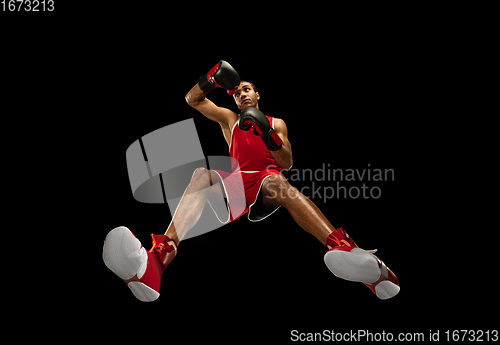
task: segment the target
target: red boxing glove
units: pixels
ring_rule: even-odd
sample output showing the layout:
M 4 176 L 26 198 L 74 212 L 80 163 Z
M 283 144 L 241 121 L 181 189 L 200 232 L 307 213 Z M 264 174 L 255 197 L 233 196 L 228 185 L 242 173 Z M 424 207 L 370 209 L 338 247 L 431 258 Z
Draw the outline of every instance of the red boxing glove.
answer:
M 239 122 L 238 124 L 240 129 L 247 131 L 253 128 L 254 134 L 260 136 L 264 142 L 267 148 L 271 151 L 275 151 L 281 148 L 282 144 L 282 140 L 273 128 L 271 128 L 269 121 L 265 115 L 261 111 L 256 108 L 252 107 L 248 107 L 241 112 Z
M 201 76 L 199 80 L 198 84 L 200 88 L 203 92 L 208 93 L 217 87 L 226 89 L 230 95 L 235 93 L 240 83 L 240 79 L 239 75 L 233 67 L 227 62 L 221 59 L 208 73 Z

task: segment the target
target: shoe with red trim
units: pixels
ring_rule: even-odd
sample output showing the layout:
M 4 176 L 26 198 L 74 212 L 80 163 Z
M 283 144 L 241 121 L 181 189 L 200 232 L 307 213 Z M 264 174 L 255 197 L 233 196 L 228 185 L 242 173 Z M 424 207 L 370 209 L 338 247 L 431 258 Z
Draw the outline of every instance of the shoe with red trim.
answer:
M 135 297 L 141 301 L 148 302 L 156 300 L 159 296 L 159 292 L 163 273 L 175 256 L 177 251 L 177 245 L 175 241 L 164 235 L 156 235 L 152 234 L 153 245 L 150 251 L 146 251 L 140 242 L 128 228 L 122 226 L 114 229 L 108 233 L 104 242 L 103 253 L 103 259 L 106 266 L 123 280 L 131 290 Z
M 343 228 L 338 228 L 327 236 L 327 245 L 329 250 L 324 257 L 325 263 L 332 273 L 336 276 L 343 279 L 356 282 L 361 282 L 371 289 L 380 299 L 388 299 L 393 297 L 399 293 L 400 289 L 398 278 L 378 257 L 373 254 L 376 250 L 367 251 L 358 247 Z

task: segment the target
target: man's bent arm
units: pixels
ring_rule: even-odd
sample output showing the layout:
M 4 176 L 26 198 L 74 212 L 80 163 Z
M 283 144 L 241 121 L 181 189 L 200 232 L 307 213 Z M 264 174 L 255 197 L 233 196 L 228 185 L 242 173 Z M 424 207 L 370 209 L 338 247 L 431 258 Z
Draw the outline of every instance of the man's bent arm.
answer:
M 228 126 L 229 119 L 233 117 L 237 117 L 237 115 L 229 109 L 217 106 L 213 102 L 206 98 L 206 94 L 201 90 L 198 84 L 197 84 L 186 94 L 185 98 L 187 103 L 208 118 L 224 126 Z
M 293 159 L 291 145 L 288 139 L 288 133 L 286 125 L 284 121 L 275 117 L 275 125 L 274 125 L 276 132 L 280 137 L 283 143 L 280 149 L 274 151 L 270 151 L 276 161 L 283 169 L 288 170 L 292 167 L 293 163 Z
M 197 83 L 186 95 L 185 98 L 186 102 L 191 106 L 195 108 L 199 105 L 199 103 L 206 99 L 206 95 L 199 87 Z

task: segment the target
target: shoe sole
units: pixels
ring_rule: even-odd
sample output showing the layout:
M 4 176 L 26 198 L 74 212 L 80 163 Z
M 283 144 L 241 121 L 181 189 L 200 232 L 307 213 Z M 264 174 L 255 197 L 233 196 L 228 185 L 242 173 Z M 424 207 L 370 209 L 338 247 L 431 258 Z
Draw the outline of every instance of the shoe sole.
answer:
M 345 280 L 367 284 L 372 284 L 383 278 L 375 287 L 375 293 L 379 299 L 387 299 L 395 296 L 399 292 L 400 287 L 392 282 L 381 277 L 382 271 L 379 266 L 379 260 L 372 254 L 360 248 L 355 248 L 350 251 L 336 250 L 329 251 L 325 254 L 324 259 L 326 265 L 334 275 Z
M 141 301 L 144 302 L 150 302 L 154 301 L 159 298 L 160 294 L 153 289 L 146 285 L 140 282 L 132 281 L 127 284 L 127 285 L 130 289 L 135 297 Z
M 106 266 L 121 279 L 125 281 L 135 297 L 141 301 L 146 302 L 150 302 L 156 300 L 160 294 L 153 289 L 139 281 L 146 269 L 148 257 L 146 251 L 142 246 L 140 242 L 128 228 L 122 226 L 114 229 L 108 233 L 104 242 L 103 253 L 103 259 Z
M 391 298 L 398 294 L 401 288 L 397 285 L 388 280 L 381 281 L 381 282 L 375 286 L 375 290 L 377 297 L 383 300 Z

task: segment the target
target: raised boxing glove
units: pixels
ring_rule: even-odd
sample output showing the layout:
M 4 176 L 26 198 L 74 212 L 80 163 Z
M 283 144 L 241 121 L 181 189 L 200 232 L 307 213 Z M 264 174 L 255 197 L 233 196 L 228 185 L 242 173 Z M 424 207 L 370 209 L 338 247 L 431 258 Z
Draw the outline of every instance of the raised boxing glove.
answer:
M 275 151 L 281 148 L 282 144 L 282 140 L 273 128 L 271 128 L 270 123 L 266 116 L 262 112 L 256 108 L 252 107 L 248 107 L 241 112 L 239 121 L 238 125 L 241 130 L 247 131 L 253 128 L 254 134 L 260 136 L 264 142 L 267 148 L 271 151 Z
M 239 75 L 233 67 L 227 62 L 221 59 L 209 72 L 201 76 L 199 79 L 198 85 L 203 92 L 208 93 L 217 87 L 226 89 L 229 95 L 233 95 L 236 91 L 240 83 L 240 79 Z

